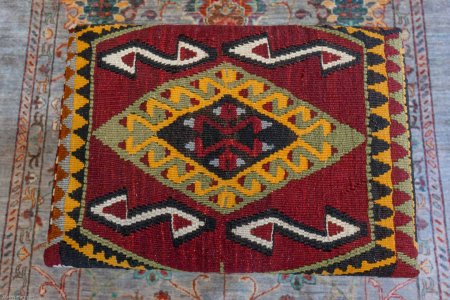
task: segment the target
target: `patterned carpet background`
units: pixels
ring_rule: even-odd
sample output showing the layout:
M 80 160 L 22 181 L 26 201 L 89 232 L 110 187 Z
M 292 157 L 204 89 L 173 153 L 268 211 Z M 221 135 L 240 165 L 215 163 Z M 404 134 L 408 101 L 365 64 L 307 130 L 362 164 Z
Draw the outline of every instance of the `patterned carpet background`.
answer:
M 449 41 L 449 21 L 445 21 L 449 3 L 439 0 L 427 5 L 418 0 L 356 0 L 352 2 L 344 0 L 221 0 L 217 1 L 205 0 L 79 0 L 24 0 L 15 2 L 0 0 L 1 31 L 0 104 L 0 213 L 0 234 L 2 239 L 0 263 L 0 295 L 1 299 L 65 299 L 437 299 L 450 299 L 450 270 L 448 233 L 450 222 L 450 214 L 445 216 L 445 209 L 449 210 L 449 133 L 445 131 L 445 124 L 449 125 L 449 110 L 445 103 L 448 86 L 448 70 L 442 62 L 445 54 L 445 41 Z M 143 272 L 107 270 L 52 269 L 44 266 L 42 256 L 46 243 L 54 160 L 57 143 L 58 119 L 62 92 L 67 30 L 77 24 L 95 24 L 121 22 L 141 24 L 216 24 L 239 25 L 314 24 L 393 26 L 402 27 L 405 45 L 412 134 L 415 186 L 416 190 L 420 275 L 417 279 L 389 279 L 354 277 L 326 277 L 295 275 L 236 274 L 232 275 L 179 273 L 163 272 L 155 270 Z M 437 143 L 440 148 L 441 167 L 439 166 Z

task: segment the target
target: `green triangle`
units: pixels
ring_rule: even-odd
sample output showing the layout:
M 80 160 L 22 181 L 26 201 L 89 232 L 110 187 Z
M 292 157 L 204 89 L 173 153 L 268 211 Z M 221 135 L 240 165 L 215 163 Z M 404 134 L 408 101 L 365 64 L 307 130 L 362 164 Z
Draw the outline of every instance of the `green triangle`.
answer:
M 402 124 L 408 124 L 408 117 L 406 111 L 404 111 L 400 113 L 395 115 L 392 115 L 392 119 L 393 119 Z
M 140 144 L 144 142 L 154 135 L 154 133 L 147 127 L 141 123 L 136 121 L 135 123 L 134 121 L 134 126 L 133 130 L 129 135 L 134 138 L 133 139 L 133 144 L 136 145 Z
M 399 64 L 402 60 L 402 56 L 400 54 L 396 54 L 396 55 L 389 56 L 388 60 L 393 61 L 395 63 L 399 65 Z
M 395 210 L 403 213 L 408 216 L 412 217 L 413 218 L 415 214 L 414 205 L 414 204 L 413 200 L 409 200 L 400 205 L 395 207 Z
M 404 105 L 405 104 L 403 91 L 401 90 L 391 93 L 390 94 L 391 97 L 393 98 L 399 103 Z
M 321 152 L 323 149 L 323 145 L 325 141 L 324 130 L 323 126 L 319 126 L 314 129 L 314 130 L 307 134 L 300 137 L 303 140 L 314 148 Z
M 413 192 L 413 188 L 411 183 L 408 179 L 407 181 L 401 182 L 393 186 L 397 189 L 406 193 L 411 194 Z
M 125 116 L 125 114 L 121 114 L 114 117 L 101 126 L 93 132 L 93 135 L 100 140 L 103 144 L 108 146 L 116 151 L 121 150 L 117 145 L 127 139 L 129 133 L 127 129 L 123 126 L 119 124 L 119 120 L 123 119 Z
M 417 269 L 417 260 L 413 258 L 409 257 L 409 256 L 402 252 L 397 252 L 397 255 L 398 259 L 409 265 L 414 268 Z
M 408 137 L 408 133 L 405 133 L 403 134 L 392 138 L 392 141 L 396 142 L 399 145 L 406 149 L 409 149 L 410 146 Z
M 415 237 L 415 229 L 414 222 L 412 219 L 411 221 L 407 223 L 408 224 L 402 226 L 396 227 L 396 229 L 402 232 L 403 232 L 409 236 L 414 239 Z
M 387 44 L 393 47 L 394 48 L 399 51 L 401 50 L 402 46 L 401 38 L 397 38 L 393 39 L 389 39 L 387 40 Z
M 355 148 L 359 145 L 364 142 L 365 138 L 361 133 L 347 125 L 335 122 L 333 122 L 336 127 L 337 128 L 326 137 L 326 141 L 330 143 L 334 147 L 338 150 L 338 156 L 340 157 L 345 154 L 349 152 Z
M 403 74 L 402 72 L 398 72 L 396 73 L 389 73 L 389 77 L 393 78 L 396 81 L 401 84 L 403 83 Z M 401 91 L 400 89 L 399 91 Z
M 409 157 L 407 156 L 404 157 L 399 159 L 394 164 L 395 166 L 407 172 L 407 173 L 411 172 L 411 167 L 410 162 L 411 164 Z

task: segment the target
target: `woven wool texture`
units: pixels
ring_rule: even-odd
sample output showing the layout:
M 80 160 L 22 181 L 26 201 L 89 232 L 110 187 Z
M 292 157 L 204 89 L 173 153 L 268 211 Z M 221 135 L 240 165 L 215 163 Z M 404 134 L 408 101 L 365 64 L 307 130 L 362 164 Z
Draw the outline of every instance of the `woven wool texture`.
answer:
M 103 267 L 180 270 L 198 272 L 293 272 L 329 275 L 360 274 L 376 276 L 413 277 L 417 275 L 414 206 L 402 45 L 398 30 L 340 27 L 309 27 L 291 26 L 257 27 L 142 26 L 105 25 L 80 27 L 72 32 L 68 44 L 68 53 L 51 218 L 45 261 L 49 266 Z

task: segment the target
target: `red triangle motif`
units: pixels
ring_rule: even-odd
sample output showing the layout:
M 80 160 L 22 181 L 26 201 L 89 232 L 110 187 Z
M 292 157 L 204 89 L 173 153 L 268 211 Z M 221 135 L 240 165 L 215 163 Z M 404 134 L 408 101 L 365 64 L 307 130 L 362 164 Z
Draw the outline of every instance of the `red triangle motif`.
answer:
M 274 223 L 268 223 L 251 229 L 250 233 L 255 236 L 264 240 L 271 241 L 272 241 L 272 236 Z
M 396 211 L 395 216 L 395 223 L 396 227 L 398 227 L 403 226 L 407 224 L 412 220 L 411 217 L 399 211 Z
M 394 137 L 398 136 L 405 133 L 406 132 L 406 128 L 401 124 L 398 122 L 394 120 L 391 120 L 391 129 L 390 127 L 391 132 L 391 136 Z
M 121 202 L 117 202 L 107 207 L 103 208 L 103 213 L 112 215 L 122 219 L 126 219 L 127 215 L 127 205 L 126 201 L 119 201 Z
M 341 59 L 341 57 L 337 55 L 333 54 L 329 52 L 322 52 L 322 63 L 324 64 L 328 64 L 328 63 L 336 61 Z
M 409 178 L 409 174 L 403 170 L 395 166 L 393 166 L 392 171 L 392 176 L 391 174 L 392 179 L 392 183 L 395 185 L 408 179 Z
M 269 44 L 266 43 L 259 45 L 255 47 L 252 49 L 252 53 L 256 54 L 257 55 L 265 58 L 269 58 L 270 56 L 268 45 Z
M 402 86 L 399 82 L 392 78 L 388 78 L 389 89 L 391 90 L 392 88 L 392 92 L 395 92 L 400 90 L 401 88 L 402 90 Z
M 338 234 L 344 231 L 344 229 L 343 227 L 339 225 L 329 221 L 328 224 L 327 231 L 328 229 L 328 236 L 333 236 Z
M 401 67 L 392 61 L 388 60 L 387 60 L 386 64 L 386 68 L 389 74 L 390 73 L 396 73 L 400 71 L 401 71 Z
M 394 189 L 392 198 L 393 198 L 394 201 L 393 202 L 394 206 L 398 206 L 406 202 L 407 201 L 411 200 L 411 198 L 407 193 L 400 191 L 396 189 Z
M 183 60 L 187 60 L 193 58 L 197 56 L 197 53 L 189 49 L 182 47 L 180 50 L 180 58 L 183 62 Z
M 393 47 L 387 44 L 386 46 L 385 44 L 385 52 L 387 57 L 394 56 L 394 55 L 398 55 L 399 53 L 399 51 Z
M 404 111 L 405 111 L 405 109 L 403 105 L 395 100 L 396 99 L 390 98 L 389 101 L 389 105 L 390 113 L 393 115 L 399 114 Z
M 173 230 L 176 231 L 181 230 L 179 229 L 184 228 L 192 225 L 192 222 L 176 214 L 173 214 L 172 217 L 172 222 Z
M 272 102 L 268 102 L 266 103 L 262 106 L 263 108 L 264 109 L 271 112 L 273 110 L 273 106 Z
M 133 67 L 135 63 L 135 53 L 133 52 L 130 53 L 123 56 L 122 57 L 122 62 L 131 67 Z
M 392 142 L 391 145 L 391 152 L 392 160 L 395 162 L 404 157 L 408 154 L 407 150 L 403 147 L 394 142 Z

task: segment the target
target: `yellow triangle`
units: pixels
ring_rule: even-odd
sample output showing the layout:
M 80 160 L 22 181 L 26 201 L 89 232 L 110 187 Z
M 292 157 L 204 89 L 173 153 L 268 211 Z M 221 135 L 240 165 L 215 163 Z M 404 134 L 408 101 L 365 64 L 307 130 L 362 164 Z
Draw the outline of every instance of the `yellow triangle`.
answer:
M 384 118 L 389 121 L 390 120 L 389 109 L 389 103 L 387 102 L 377 107 L 371 109 L 371 113 L 375 114 Z
M 368 52 L 380 55 L 381 56 L 384 58 L 385 58 L 384 45 L 384 43 L 381 43 L 381 44 L 369 49 L 368 48 Z
M 80 36 L 84 33 L 79 32 L 77 35 L 77 53 L 81 53 L 82 52 L 90 47 L 90 44 L 85 42 L 81 40 L 80 41 Z
M 394 210 L 394 208 L 392 200 L 392 193 L 388 195 L 381 198 L 377 200 L 375 200 L 375 203 L 379 205 L 387 207 L 393 210 Z M 389 227 L 388 225 L 387 227 Z
M 74 191 L 80 187 L 81 187 L 81 183 L 77 180 L 75 178 L 71 177 L 69 182 L 68 189 L 68 193 L 70 193 Z
M 372 133 L 373 135 L 374 136 L 385 141 L 390 144 L 390 126 L 387 126 L 387 127 L 378 131 Z
M 75 93 L 74 98 L 74 110 L 76 110 L 82 107 L 88 103 L 90 101 L 87 98 L 77 93 Z
M 375 222 L 375 224 L 380 226 L 385 227 L 392 229 L 394 228 L 394 214 L 385 219 L 381 219 L 381 220 Z M 381 206 L 383 206 L 387 207 L 392 210 L 394 210 L 394 209 L 393 205 L 388 206 L 384 205 Z M 377 204 L 381 205 L 378 201 Z
M 75 151 L 85 144 L 85 143 L 78 135 L 74 134 L 72 134 L 71 141 L 70 151 L 73 152 Z
M 74 86 L 76 90 L 83 87 L 87 84 L 89 83 L 89 81 L 83 77 L 77 75 L 75 79 L 74 80 Z
M 80 203 L 77 201 L 76 201 L 69 196 L 67 196 L 65 200 L 65 208 L 64 208 L 66 213 L 73 211 L 73 209 L 80 207 Z
M 74 220 L 66 214 L 65 218 L 64 219 L 64 228 L 65 232 L 69 231 L 75 228 L 76 228 L 76 224 L 75 220 Z
M 83 167 L 84 169 L 84 162 L 83 164 L 80 160 L 73 156 L 71 156 L 70 163 L 70 173 L 76 173 L 82 169 Z
M 383 247 L 393 251 L 396 252 L 395 235 L 396 234 L 392 234 L 392 235 L 382 240 L 376 241 L 377 244 Z
M 101 26 L 95 26 L 91 28 L 92 32 L 94 32 L 100 34 L 103 30 L 110 31 L 111 26 L 109 25 L 105 25 Z
M 72 125 L 72 130 L 74 130 L 78 129 L 82 127 L 88 123 L 84 118 L 79 115 L 75 113 L 73 116 Z
M 383 174 L 373 179 L 380 183 L 385 185 L 391 188 L 392 190 L 392 184 L 391 177 L 392 171 L 390 170 Z
M 352 34 L 356 32 L 362 31 L 364 33 L 366 32 L 362 30 L 355 27 L 347 27 L 347 30 L 349 34 Z
M 384 63 L 380 63 L 375 65 L 370 65 L 368 66 L 368 70 L 371 70 L 377 73 L 384 74 L 385 72 L 386 65 Z M 369 85 L 369 89 L 371 87 L 370 83 Z
M 375 32 L 364 30 L 362 30 L 364 34 L 365 34 L 370 37 L 380 40 L 384 42 L 384 38 L 383 35 L 380 34 Z M 382 44 L 383 51 L 384 53 L 384 45 Z
M 392 167 L 392 160 L 391 153 L 390 149 L 388 149 L 386 150 L 375 155 L 374 154 L 374 158 L 381 162 L 382 162 Z
M 382 94 L 387 97 L 389 96 L 388 85 L 387 86 L 387 81 L 383 81 L 375 84 L 370 85 L 369 88 L 370 89 L 374 90 Z M 384 72 L 378 72 L 382 75 L 386 75 L 382 73 Z

